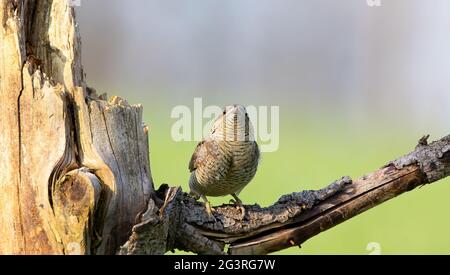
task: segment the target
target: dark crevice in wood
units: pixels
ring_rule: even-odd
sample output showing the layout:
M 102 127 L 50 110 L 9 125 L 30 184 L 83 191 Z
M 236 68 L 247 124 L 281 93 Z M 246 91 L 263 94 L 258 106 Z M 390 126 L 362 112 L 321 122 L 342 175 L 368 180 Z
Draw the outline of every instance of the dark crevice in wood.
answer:
M 68 130 L 65 150 L 63 154 L 56 164 L 53 170 L 50 175 L 48 186 L 49 202 L 52 209 L 54 211 L 53 205 L 54 187 L 57 182 L 66 174 L 74 170 L 78 169 L 82 167 L 81 160 L 78 154 L 79 150 L 79 145 L 78 136 L 75 119 L 76 119 L 75 114 L 73 99 L 71 95 L 66 92 L 63 97 L 65 103 L 64 106 L 64 112 L 66 115 L 65 120 L 67 124 Z
M 17 124 L 18 130 L 18 147 L 19 145 L 18 152 L 18 176 L 19 180 L 17 186 L 17 191 L 18 211 L 21 233 L 23 242 L 24 250 L 25 252 L 27 249 L 26 240 L 24 232 L 24 221 L 22 209 L 21 183 L 22 181 L 22 159 L 23 155 L 22 148 L 22 126 L 21 119 L 22 121 L 21 114 L 21 98 L 24 90 L 24 86 L 23 73 L 21 76 L 21 89 L 18 96 L 17 101 L 17 118 L 18 126 Z M 24 68 L 25 64 L 24 62 L 22 65 L 22 73 Z

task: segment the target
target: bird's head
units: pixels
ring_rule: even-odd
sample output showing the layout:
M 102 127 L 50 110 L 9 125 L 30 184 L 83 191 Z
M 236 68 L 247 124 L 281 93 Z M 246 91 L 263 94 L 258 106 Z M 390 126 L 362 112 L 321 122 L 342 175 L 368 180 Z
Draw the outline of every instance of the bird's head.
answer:
M 210 136 L 215 140 L 226 141 L 254 141 L 254 131 L 253 126 L 250 120 L 249 116 L 245 107 L 241 105 L 236 104 L 234 105 L 226 106 L 223 110 L 222 114 L 216 119 L 212 127 Z

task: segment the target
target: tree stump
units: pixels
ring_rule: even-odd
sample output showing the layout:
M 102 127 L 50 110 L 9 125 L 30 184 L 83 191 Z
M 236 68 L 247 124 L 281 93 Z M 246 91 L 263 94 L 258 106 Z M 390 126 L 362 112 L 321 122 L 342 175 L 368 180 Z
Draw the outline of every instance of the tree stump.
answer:
M 81 60 L 81 45 L 73 10 L 64 0 L 21 1 L 9 0 L 0 2 L 1 39 L 0 80 L 0 115 L 2 153 L 0 157 L 0 249 L 0 254 L 63 254 L 67 253 L 96 254 L 114 254 L 127 239 L 139 213 L 144 212 L 153 188 L 149 163 L 147 129 L 142 122 L 142 106 L 129 104 L 124 100 L 114 97 L 108 101 L 100 99 L 93 90 L 86 86 Z

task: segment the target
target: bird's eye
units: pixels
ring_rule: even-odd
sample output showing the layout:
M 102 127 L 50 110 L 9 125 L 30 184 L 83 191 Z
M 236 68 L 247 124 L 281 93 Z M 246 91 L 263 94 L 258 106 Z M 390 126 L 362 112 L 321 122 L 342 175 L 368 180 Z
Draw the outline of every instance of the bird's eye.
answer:
M 226 110 L 223 110 L 223 115 L 227 114 L 226 113 Z

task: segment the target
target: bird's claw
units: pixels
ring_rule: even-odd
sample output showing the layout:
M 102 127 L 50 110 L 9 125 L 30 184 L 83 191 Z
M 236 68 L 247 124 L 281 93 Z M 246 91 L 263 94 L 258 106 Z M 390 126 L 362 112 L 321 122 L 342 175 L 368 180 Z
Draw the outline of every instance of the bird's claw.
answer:
M 243 205 L 237 205 L 237 208 L 240 210 L 241 214 L 240 220 L 243 220 L 245 218 L 246 212 L 246 211 Z
M 236 206 L 240 211 L 241 212 L 241 216 L 240 219 L 243 220 L 245 216 L 246 212 L 242 202 L 239 198 L 235 197 L 235 199 L 231 199 L 230 202 Z
M 212 220 L 216 221 L 216 219 L 214 215 L 213 214 L 214 210 L 215 211 L 212 207 L 209 201 L 207 202 L 205 202 L 205 206 L 207 214 L 208 214 L 209 218 L 214 219 Z

